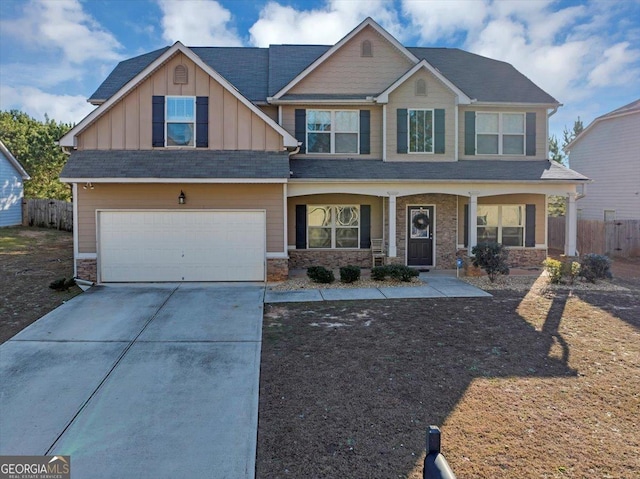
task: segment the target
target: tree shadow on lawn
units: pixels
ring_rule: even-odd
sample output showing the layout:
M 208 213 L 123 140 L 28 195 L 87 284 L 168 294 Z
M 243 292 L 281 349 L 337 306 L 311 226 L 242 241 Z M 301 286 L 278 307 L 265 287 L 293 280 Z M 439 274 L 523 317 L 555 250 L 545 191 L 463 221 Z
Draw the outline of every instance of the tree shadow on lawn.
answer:
M 569 377 L 577 375 L 568 365 L 570 350 L 558 331 L 567 297 L 555 298 L 540 331 L 515 312 L 525 293 L 498 294 L 491 299 L 392 300 L 365 302 L 333 302 L 268 305 L 265 310 L 261 378 L 257 478 L 297 477 L 357 477 L 378 478 L 405 477 L 411 473 L 425 448 L 425 432 L 429 424 L 441 425 L 452 412 L 475 378 L 538 377 Z
M 625 292 L 617 291 L 613 293 L 605 291 L 591 291 L 587 293 L 582 291 L 575 291 L 573 294 L 584 302 L 601 309 L 609 313 L 613 316 L 640 330 L 640 289 L 630 289 L 630 292 Z M 632 286 L 628 283 L 627 286 Z M 606 327 L 606 325 L 601 326 Z

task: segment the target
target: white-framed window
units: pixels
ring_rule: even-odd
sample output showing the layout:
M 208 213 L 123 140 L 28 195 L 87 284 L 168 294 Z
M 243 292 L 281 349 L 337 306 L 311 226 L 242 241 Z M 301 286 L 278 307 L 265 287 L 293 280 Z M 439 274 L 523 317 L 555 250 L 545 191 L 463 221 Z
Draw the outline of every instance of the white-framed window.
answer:
M 186 146 L 195 147 L 196 98 L 191 96 L 167 96 L 165 106 L 166 146 Z
M 356 205 L 307 205 L 307 227 L 308 249 L 334 249 L 355 248 L 359 248 L 360 228 L 360 208 Z
M 433 153 L 433 129 L 434 109 L 408 109 L 408 137 L 409 153 Z
M 476 152 L 480 155 L 484 154 L 491 155 L 525 155 L 525 113 L 496 113 L 478 112 L 476 115 Z
M 359 110 L 306 110 L 306 119 L 307 153 L 319 153 L 323 154 L 342 153 L 359 153 Z
M 525 205 L 487 205 L 479 204 L 477 208 L 477 239 L 478 243 L 485 242 L 496 242 L 511 247 L 520 247 L 524 246 L 525 232 Z

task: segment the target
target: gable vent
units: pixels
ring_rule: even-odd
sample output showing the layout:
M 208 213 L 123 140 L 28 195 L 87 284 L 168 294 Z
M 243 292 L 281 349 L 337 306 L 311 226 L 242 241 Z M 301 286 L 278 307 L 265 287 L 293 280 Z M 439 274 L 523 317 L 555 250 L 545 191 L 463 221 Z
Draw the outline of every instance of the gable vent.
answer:
M 373 55 L 372 50 L 372 46 L 371 41 L 367 40 L 364 40 L 361 45 L 361 56 L 364 57 L 372 57 Z
M 426 81 L 423 79 L 417 79 L 415 83 L 415 92 L 416 96 L 427 96 L 427 88 Z
M 174 78 L 173 80 L 174 84 L 187 84 L 188 82 L 188 71 L 186 66 L 182 65 L 177 65 L 174 70 Z

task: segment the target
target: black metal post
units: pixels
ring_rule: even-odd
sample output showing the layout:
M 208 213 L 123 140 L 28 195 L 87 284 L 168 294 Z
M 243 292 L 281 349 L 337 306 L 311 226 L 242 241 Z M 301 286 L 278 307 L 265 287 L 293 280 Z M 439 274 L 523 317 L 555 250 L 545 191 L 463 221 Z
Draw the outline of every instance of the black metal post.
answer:
M 436 426 L 429 426 L 426 439 L 427 445 L 427 452 L 424 463 L 423 479 L 456 479 L 456 477 L 449 465 L 445 457 L 440 453 L 441 447 L 441 434 L 440 429 Z

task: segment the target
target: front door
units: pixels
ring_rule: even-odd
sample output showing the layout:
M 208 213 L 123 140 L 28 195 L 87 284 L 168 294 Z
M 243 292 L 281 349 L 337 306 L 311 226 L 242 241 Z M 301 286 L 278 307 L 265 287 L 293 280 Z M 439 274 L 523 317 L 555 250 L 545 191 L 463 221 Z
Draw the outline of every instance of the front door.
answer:
M 410 266 L 433 266 L 433 220 L 434 206 L 408 206 L 407 237 L 407 264 Z

